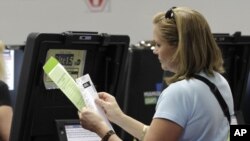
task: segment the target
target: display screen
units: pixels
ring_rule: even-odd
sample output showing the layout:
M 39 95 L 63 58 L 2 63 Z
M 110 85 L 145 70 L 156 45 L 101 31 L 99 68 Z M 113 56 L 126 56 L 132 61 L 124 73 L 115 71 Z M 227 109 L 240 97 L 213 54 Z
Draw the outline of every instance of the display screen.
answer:
M 67 138 L 67 141 L 99 141 L 101 140 L 99 136 L 93 132 L 87 130 L 81 127 L 82 126 L 77 124 L 75 125 L 65 125 L 65 130 Z
M 75 79 L 83 75 L 84 68 L 85 64 L 86 55 L 87 51 L 86 50 L 82 50 L 64 49 L 49 49 L 46 56 L 46 60 L 47 60 L 52 56 L 56 58 L 64 67 L 71 76 L 74 80 Z M 46 74 L 44 74 L 44 82 L 46 89 L 58 89 L 58 88 Z
M 5 50 L 3 54 L 3 58 L 5 62 L 4 65 L 5 63 L 6 75 L 7 75 L 6 78 L 6 82 L 9 88 L 9 90 L 14 90 L 14 77 L 15 79 L 14 75 L 15 71 L 14 73 L 15 70 L 14 65 L 15 61 L 14 50 Z
M 55 54 L 55 58 L 64 66 L 72 66 L 73 64 L 74 58 L 74 54 Z

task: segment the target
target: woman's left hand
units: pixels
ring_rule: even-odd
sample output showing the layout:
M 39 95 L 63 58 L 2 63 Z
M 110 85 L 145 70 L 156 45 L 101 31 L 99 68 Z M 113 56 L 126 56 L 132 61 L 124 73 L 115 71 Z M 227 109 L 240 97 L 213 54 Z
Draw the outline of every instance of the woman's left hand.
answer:
M 96 133 L 100 136 L 102 137 L 104 133 L 105 134 L 109 129 L 109 128 L 106 124 L 102 117 L 95 112 L 91 109 L 84 107 L 81 112 L 78 112 L 80 122 L 82 127 L 86 129 Z

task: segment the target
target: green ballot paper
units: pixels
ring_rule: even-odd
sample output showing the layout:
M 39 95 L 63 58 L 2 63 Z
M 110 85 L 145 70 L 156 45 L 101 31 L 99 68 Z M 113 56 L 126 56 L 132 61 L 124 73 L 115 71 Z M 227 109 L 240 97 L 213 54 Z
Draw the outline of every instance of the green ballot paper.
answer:
M 50 78 L 60 89 L 68 98 L 76 107 L 80 112 L 82 108 L 86 106 L 85 105 L 83 97 L 82 97 L 80 89 L 75 81 L 70 75 L 67 71 L 59 62 L 56 58 L 52 57 L 50 57 L 43 67 L 43 68 L 45 72 Z

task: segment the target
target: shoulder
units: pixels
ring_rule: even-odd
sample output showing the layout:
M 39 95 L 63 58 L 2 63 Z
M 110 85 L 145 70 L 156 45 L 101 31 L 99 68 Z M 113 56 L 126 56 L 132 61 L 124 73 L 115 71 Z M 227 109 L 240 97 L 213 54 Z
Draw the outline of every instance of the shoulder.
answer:
M 158 100 L 156 107 L 156 111 L 154 117 L 155 118 L 162 118 L 167 119 L 173 121 L 182 127 L 184 127 L 190 117 L 191 113 L 193 113 L 194 107 L 194 99 L 192 91 L 195 90 L 191 87 L 194 87 L 193 80 L 189 79 L 191 80 L 183 80 L 170 84 L 161 94 Z
M 159 98 L 158 103 L 171 104 L 176 105 L 177 103 L 180 107 L 183 103 L 185 107 L 186 103 L 187 104 L 191 106 L 194 100 L 194 95 L 197 95 L 194 93 L 198 93 L 196 89 L 201 87 L 199 83 L 197 83 L 197 80 L 193 79 L 185 79 L 171 84 L 165 89 L 164 89 Z
M 208 86 L 203 82 L 199 80 L 194 78 L 189 78 L 191 79 L 186 79 L 178 81 L 169 85 L 166 89 L 164 89 L 159 99 L 161 100 L 170 99 L 168 100 L 173 100 L 175 99 L 176 101 L 181 100 L 189 103 L 193 103 L 196 101 L 197 103 L 197 101 L 207 97 L 206 95 L 208 95 L 209 96 L 211 92 Z M 215 76 L 211 77 L 201 73 L 200 75 L 206 78 L 212 82 L 217 85 L 223 85 L 227 87 L 227 82 L 224 78 L 224 77 L 219 74 L 216 73 Z
M 200 84 L 196 82 L 198 81 L 196 79 L 192 79 L 192 78 L 190 79 L 186 79 L 178 81 L 169 85 L 163 92 L 164 93 L 174 93 L 178 95 L 184 94 L 186 95 L 187 93 L 191 93 L 196 87 L 200 87 Z
M 8 86 L 6 83 L 0 80 L 0 106 L 3 105 L 11 105 L 10 94 Z

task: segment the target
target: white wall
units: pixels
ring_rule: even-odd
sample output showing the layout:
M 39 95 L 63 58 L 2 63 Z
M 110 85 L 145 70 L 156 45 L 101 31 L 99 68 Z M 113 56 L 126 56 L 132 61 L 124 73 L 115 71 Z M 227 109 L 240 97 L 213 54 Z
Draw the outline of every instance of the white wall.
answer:
M 30 32 L 39 32 L 60 33 L 64 31 L 97 31 L 101 33 L 118 34 L 126 34 L 130 36 L 131 40 L 131 44 L 137 43 L 138 41 L 146 39 L 151 39 L 152 29 L 152 18 L 155 13 L 159 11 L 165 11 L 174 6 L 188 6 L 198 10 L 206 17 L 211 27 L 213 33 L 228 33 L 232 34 L 236 31 L 241 31 L 243 35 L 250 35 L 250 20 L 249 16 L 250 10 L 250 1 L 244 0 L 236 1 L 238 0 L 107 0 L 107 5 L 103 12 L 91 12 L 89 7 L 87 5 L 87 0 L 0 0 L 0 39 L 3 40 L 10 45 L 24 44 L 27 36 Z

